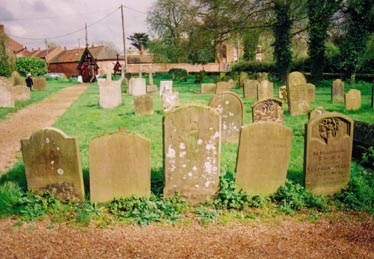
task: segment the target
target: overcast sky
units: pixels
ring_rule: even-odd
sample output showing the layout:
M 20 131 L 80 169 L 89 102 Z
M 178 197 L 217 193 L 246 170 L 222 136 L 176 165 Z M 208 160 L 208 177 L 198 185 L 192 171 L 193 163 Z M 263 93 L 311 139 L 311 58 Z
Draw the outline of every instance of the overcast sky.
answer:
M 124 4 L 125 28 L 126 38 L 135 32 L 144 32 L 150 35 L 145 22 L 147 12 L 151 6 L 157 0 L 52 0 L 0 0 L 0 24 L 4 24 L 6 34 L 31 50 L 33 48 L 38 48 L 45 49 L 45 39 L 49 43 L 55 43 L 68 49 L 85 46 L 85 32 L 84 28 L 86 23 L 88 28 L 88 43 L 97 45 L 103 42 L 111 42 L 121 51 L 123 50 L 122 39 L 122 34 L 121 11 L 119 7 Z M 126 45 L 130 47 L 130 41 L 126 39 Z

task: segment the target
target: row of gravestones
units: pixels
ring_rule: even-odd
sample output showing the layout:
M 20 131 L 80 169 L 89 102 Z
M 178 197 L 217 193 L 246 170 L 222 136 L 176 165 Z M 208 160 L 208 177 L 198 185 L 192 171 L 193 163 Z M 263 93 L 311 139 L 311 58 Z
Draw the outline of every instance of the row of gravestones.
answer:
M 24 85 L 19 85 L 13 86 L 9 78 L 4 77 L 0 77 L 0 107 L 14 107 L 15 105 L 15 101 L 22 101 L 30 99 L 30 90 Z
M 212 198 L 219 190 L 220 161 L 222 126 L 220 113 L 212 107 L 190 104 L 173 109 L 164 116 L 163 124 L 164 148 L 164 197 L 178 193 L 194 205 Z M 116 197 L 127 197 L 132 195 L 149 197 L 150 193 L 150 140 L 138 135 L 123 130 L 119 132 L 99 137 L 90 141 L 89 148 L 90 174 L 90 197 L 92 202 L 107 202 Z M 323 113 L 314 115 L 306 124 L 304 169 L 305 173 L 305 187 L 313 193 L 329 195 L 340 191 L 349 181 L 352 145 L 353 121 L 347 116 L 336 113 Z M 238 187 L 252 195 L 268 195 L 275 192 L 285 182 L 290 155 L 292 130 L 281 124 L 267 121 L 249 124 L 241 127 L 236 170 L 236 183 Z M 76 198 L 82 201 L 85 196 L 77 140 L 66 136 L 62 131 L 50 128 L 33 133 L 30 139 L 21 140 L 21 144 L 26 173 L 28 189 L 36 191 L 49 191 L 64 199 Z

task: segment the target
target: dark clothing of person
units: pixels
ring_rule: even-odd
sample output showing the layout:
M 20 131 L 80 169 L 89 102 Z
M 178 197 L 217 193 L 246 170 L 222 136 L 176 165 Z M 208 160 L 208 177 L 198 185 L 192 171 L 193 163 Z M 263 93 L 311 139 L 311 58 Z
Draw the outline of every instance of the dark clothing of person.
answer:
M 29 90 L 32 90 L 33 82 L 32 78 L 31 77 L 27 77 L 25 80 L 27 87 L 31 89 Z

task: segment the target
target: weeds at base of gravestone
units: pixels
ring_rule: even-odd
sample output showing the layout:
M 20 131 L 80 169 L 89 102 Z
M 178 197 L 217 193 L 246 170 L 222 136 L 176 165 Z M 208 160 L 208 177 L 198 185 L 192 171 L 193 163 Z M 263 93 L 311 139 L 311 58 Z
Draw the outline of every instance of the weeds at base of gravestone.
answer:
M 366 152 L 363 153 L 362 156 L 361 164 L 365 167 L 371 168 L 374 169 L 374 147 L 369 147 Z
M 217 223 L 218 217 L 221 215 L 222 211 L 220 210 L 209 208 L 205 206 L 200 206 L 195 209 L 196 217 L 199 223 L 203 225 L 207 225 L 209 223 Z

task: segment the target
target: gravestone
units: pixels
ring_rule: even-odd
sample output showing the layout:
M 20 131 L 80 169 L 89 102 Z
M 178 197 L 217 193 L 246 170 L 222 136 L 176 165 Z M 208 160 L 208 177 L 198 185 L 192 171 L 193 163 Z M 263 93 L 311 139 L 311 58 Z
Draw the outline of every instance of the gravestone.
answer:
M 286 86 L 282 86 L 278 88 L 278 97 L 283 103 L 287 103 L 287 90 Z
M 312 109 L 309 113 L 308 118 L 309 120 L 315 118 L 317 116 L 319 116 L 325 113 L 326 113 L 326 112 L 323 107 L 319 106 L 317 107 Z
M 331 90 L 331 94 L 332 102 L 344 102 L 344 83 L 341 79 L 337 79 L 333 81 Z
M 170 111 L 172 109 L 179 106 L 179 92 L 164 91 L 162 98 L 162 100 L 163 108 L 164 112 Z
M 160 96 L 161 96 L 165 93 L 163 92 L 169 91 L 167 92 L 172 92 L 173 88 L 173 81 L 171 80 L 163 80 L 165 81 L 160 81 Z
M 15 106 L 14 91 L 13 93 L 14 90 L 9 79 L 5 77 L 0 77 L 0 107 L 13 107 Z
M 351 89 L 345 95 L 345 106 L 347 110 L 357 110 L 361 108 L 361 93 L 359 90 L 355 89 Z
M 292 130 L 278 123 L 270 122 L 256 123 L 243 126 L 241 131 L 238 155 L 236 169 L 236 183 L 239 190 L 241 189 L 251 195 L 261 195 L 266 196 L 275 193 L 281 185 L 285 183 L 290 156 L 292 137 Z
M 310 83 L 307 83 L 307 89 L 308 103 L 312 103 L 315 102 L 315 85 Z
M 116 81 L 98 80 L 99 90 L 99 103 L 100 107 L 105 108 L 114 108 L 120 105 L 121 105 L 122 101 L 121 88 L 121 82 L 120 80 Z
M 66 136 L 62 131 L 54 128 L 46 128 L 33 133 L 30 138 L 21 140 L 21 147 L 25 169 L 28 190 L 35 191 L 39 193 L 50 192 L 56 195 L 62 200 L 75 199 L 84 200 L 84 195 L 83 178 L 77 139 Z
M 201 94 L 215 94 L 216 90 L 216 84 L 214 83 L 202 83 L 201 86 Z
M 15 101 L 22 101 L 29 100 L 31 97 L 30 89 L 27 87 L 23 85 L 17 85 L 13 87 L 14 93 L 14 97 Z
M 154 83 L 153 80 L 153 76 L 152 71 L 150 66 L 149 71 L 149 79 L 148 77 L 149 84 L 147 86 L 147 90 L 146 88 L 147 93 L 153 93 L 158 92 L 158 88 L 157 87 Z
M 109 202 L 115 198 L 136 196 L 139 197 L 149 197 L 151 181 L 150 177 L 151 173 L 151 158 L 150 149 L 151 141 L 139 135 L 129 132 L 121 131 L 116 133 L 98 137 L 90 141 L 89 148 L 90 172 L 90 196 L 91 202 Z
M 215 94 L 218 94 L 228 92 L 230 91 L 230 86 L 227 82 L 221 81 L 223 82 L 217 82 L 216 85 L 216 90 Z
M 257 99 L 257 94 L 259 82 L 256 80 L 251 80 L 247 79 L 244 83 L 243 89 L 244 93 L 244 98 L 249 99 Z
M 287 87 L 288 108 L 291 115 L 293 116 L 307 113 L 309 110 L 308 93 L 306 80 L 303 74 L 299 72 L 293 72 L 288 75 L 286 87 Z
M 240 97 L 235 93 L 229 92 L 217 94 L 210 100 L 209 106 L 216 110 L 220 114 L 221 118 L 221 141 L 229 143 L 238 143 L 241 126 L 243 125 L 244 116 L 243 111 L 243 103 Z
M 310 192 L 317 195 L 331 195 L 339 192 L 348 185 L 350 176 L 353 133 L 353 120 L 347 116 L 339 113 L 326 113 L 310 119 L 305 126 L 305 141 L 304 166 L 305 187 Z
M 35 90 L 42 90 L 46 89 L 47 85 L 46 83 L 46 79 L 44 78 L 40 78 L 41 77 L 37 78 L 33 78 L 33 85 L 32 89 Z
M 236 84 L 234 80 L 232 79 L 230 79 L 226 82 L 229 84 L 229 88 L 235 88 L 236 86 Z
M 253 123 L 262 122 L 266 122 L 270 121 L 278 123 L 283 124 L 284 119 L 284 115 L 282 105 L 282 101 L 278 99 L 274 98 L 267 98 L 269 99 L 264 99 L 256 102 L 252 107 L 252 121 Z
M 130 84 L 129 88 L 130 92 L 129 93 L 134 96 L 136 96 L 145 95 L 147 91 L 146 88 L 146 82 L 145 78 L 131 78 L 130 80 Z
M 220 116 L 218 112 L 211 108 L 204 105 L 190 104 L 175 109 L 166 114 L 163 121 L 164 139 L 164 197 L 168 197 L 179 193 L 181 197 L 186 199 L 193 204 L 198 204 L 210 199 L 217 193 L 219 186 L 220 164 Z
M 264 99 L 273 98 L 273 83 L 267 80 L 262 80 L 258 86 L 257 94 L 258 93 L 257 99 L 260 100 Z
M 268 80 L 269 76 L 270 75 L 266 72 L 258 72 L 256 75 L 256 79 L 261 82 L 261 81 L 266 80 Z
M 248 78 L 248 73 L 244 72 L 240 72 L 239 79 L 239 84 L 241 88 L 244 87 L 244 83 Z
M 138 96 L 134 97 L 134 106 L 135 114 L 136 116 L 141 115 L 152 115 L 153 113 L 153 99 L 151 96 L 145 95 L 141 95 L 143 96 Z

